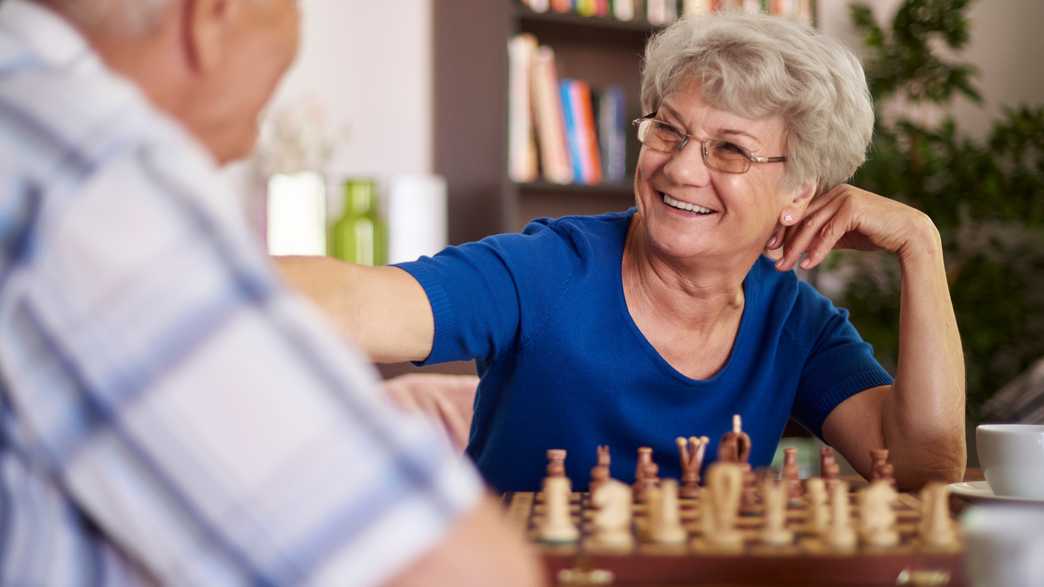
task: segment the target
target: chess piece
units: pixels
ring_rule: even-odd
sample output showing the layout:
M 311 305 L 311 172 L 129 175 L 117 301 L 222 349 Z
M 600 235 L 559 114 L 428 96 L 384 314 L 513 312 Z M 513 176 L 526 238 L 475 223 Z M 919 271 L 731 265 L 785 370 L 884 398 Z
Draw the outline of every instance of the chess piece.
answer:
M 596 548 L 619 550 L 627 550 L 633 546 L 634 540 L 631 532 L 632 512 L 632 492 L 629 486 L 618 481 L 610 479 L 602 485 L 592 496 L 592 501 L 597 508 L 592 520 L 592 533 L 589 541 L 589 545 Z
M 743 477 L 743 488 L 741 492 L 740 509 L 741 514 L 752 515 L 757 514 L 759 505 L 758 498 L 758 494 L 759 476 L 752 469 L 750 463 L 740 463 Z M 763 470 L 761 476 L 765 477 Z
M 949 494 L 947 486 L 941 483 L 929 483 L 920 492 L 922 518 L 919 533 L 921 540 L 926 547 L 943 550 L 952 549 L 958 546 L 957 536 L 949 510 Z
M 793 543 L 794 533 L 786 529 L 786 512 L 789 490 L 785 484 L 769 477 L 763 480 L 762 491 L 762 497 L 765 507 L 765 525 L 761 533 L 761 541 L 771 546 L 785 546 Z
M 591 478 L 588 490 L 593 495 L 598 489 L 602 485 L 611 478 L 610 461 L 611 461 L 609 449 L 608 445 L 599 445 L 597 448 L 597 464 L 591 470 Z
M 829 527 L 830 517 L 827 488 L 825 482 L 822 478 L 814 477 L 806 480 L 806 490 L 805 494 L 809 509 L 809 529 L 813 534 L 821 535 L 827 531 Z
M 546 472 L 548 477 L 564 477 L 566 476 L 564 463 L 567 455 L 567 451 L 563 449 L 549 449 L 546 453 L 548 461 Z
M 737 414 L 733 416 L 733 427 L 732 431 L 725 433 L 719 443 L 718 450 L 718 462 L 748 463 L 751 449 L 751 440 L 749 436 L 742 431 L 742 421 L 740 415 Z
M 840 468 L 836 461 L 835 453 L 831 447 L 825 446 L 820 448 L 820 476 L 824 481 L 826 486 L 826 490 L 830 491 L 838 478 L 840 474 Z
M 850 552 L 855 549 L 857 542 L 857 536 L 851 525 L 851 519 L 848 494 L 848 485 L 843 481 L 838 480 L 834 485 L 830 493 L 831 522 L 825 536 L 825 541 L 830 548 L 839 552 Z
M 551 476 L 545 478 L 543 486 L 544 504 L 545 508 L 543 517 L 538 525 L 537 538 L 542 542 L 556 544 L 575 542 L 579 537 L 579 532 L 571 517 L 570 506 L 570 487 L 569 478 L 562 476 Z
M 658 466 L 655 462 L 649 461 L 644 467 L 641 480 L 636 483 L 637 487 L 637 496 L 640 501 L 644 501 L 649 490 L 657 488 L 660 482 L 658 471 Z
M 657 544 L 683 544 L 687 538 L 687 534 L 682 524 L 678 498 L 678 488 L 677 481 L 673 479 L 664 479 L 658 488 L 652 488 L 648 490 L 649 500 L 649 507 L 647 535 L 650 541 Z
M 869 487 L 860 492 L 861 504 L 860 520 L 863 540 L 870 546 L 879 547 L 888 547 L 895 546 L 899 541 L 899 535 L 895 528 L 896 516 L 893 506 L 897 496 L 896 492 L 885 479 L 879 479 L 872 482 Z
M 894 466 L 888 462 L 889 453 L 888 449 L 871 449 L 870 452 L 872 462 L 871 481 L 881 480 L 885 481 L 894 488 L 896 484 L 894 477 Z
M 797 463 L 797 448 L 784 448 L 784 459 L 782 469 L 782 477 L 787 488 L 788 500 L 800 499 L 802 492 L 799 467 Z
M 648 469 L 648 465 L 652 463 L 652 447 L 638 447 L 638 453 L 635 472 L 635 481 L 633 487 L 634 492 L 638 492 L 642 486 L 642 482 Z
M 679 493 L 681 497 L 694 498 L 699 495 L 700 472 L 709 440 L 706 436 L 698 437 L 692 436 L 687 439 L 680 437 L 676 438 L 676 443 L 679 449 L 682 474 L 682 485 Z
M 743 535 L 735 528 L 742 488 L 743 476 L 742 468 L 737 463 L 713 463 L 708 470 L 707 486 L 701 497 L 700 510 L 700 517 L 703 539 L 708 547 L 718 550 L 737 551 L 743 547 Z

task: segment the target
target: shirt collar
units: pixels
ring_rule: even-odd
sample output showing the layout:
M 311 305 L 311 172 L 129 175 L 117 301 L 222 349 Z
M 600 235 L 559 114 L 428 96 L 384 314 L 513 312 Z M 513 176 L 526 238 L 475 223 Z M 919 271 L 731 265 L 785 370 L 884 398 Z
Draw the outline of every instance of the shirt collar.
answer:
M 17 38 L 36 55 L 52 65 L 73 67 L 97 63 L 93 53 L 83 36 L 65 19 L 50 9 L 30 0 L 0 0 L 0 29 Z

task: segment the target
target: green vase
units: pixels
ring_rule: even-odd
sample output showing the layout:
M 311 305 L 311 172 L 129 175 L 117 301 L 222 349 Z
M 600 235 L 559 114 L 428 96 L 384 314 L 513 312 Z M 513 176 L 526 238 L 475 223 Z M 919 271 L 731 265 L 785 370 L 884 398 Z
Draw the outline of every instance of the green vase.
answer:
M 374 181 L 367 179 L 350 179 L 344 183 L 344 209 L 342 214 L 330 228 L 328 254 L 344 261 L 373 266 L 382 265 L 387 262 L 387 228 L 379 213 L 377 189 Z

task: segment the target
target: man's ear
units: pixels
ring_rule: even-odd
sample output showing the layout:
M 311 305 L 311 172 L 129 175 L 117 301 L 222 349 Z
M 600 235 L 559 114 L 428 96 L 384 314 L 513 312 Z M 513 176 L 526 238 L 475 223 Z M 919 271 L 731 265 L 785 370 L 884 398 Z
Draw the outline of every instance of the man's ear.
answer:
M 239 2 L 235 0 L 186 0 L 185 23 L 185 33 L 191 67 L 198 73 L 209 72 L 216 68 L 223 58 L 227 36 L 231 30 Z

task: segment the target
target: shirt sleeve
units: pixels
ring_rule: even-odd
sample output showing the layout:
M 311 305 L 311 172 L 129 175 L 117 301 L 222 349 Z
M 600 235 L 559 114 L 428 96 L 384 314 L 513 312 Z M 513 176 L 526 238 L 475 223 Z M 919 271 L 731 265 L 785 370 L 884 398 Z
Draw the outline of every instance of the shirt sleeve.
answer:
M 421 364 L 477 359 L 488 362 L 527 339 L 549 315 L 549 306 L 565 289 L 578 261 L 573 244 L 542 220 L 530 224 L 522 233 L 497 235 L 472 243 L 448 247 L 433 257 L 422 257 L 416 261 L 396 265 L 415 277 L 425 291 L 433 312 L 435 331 L 431 354 Z
M 802 372 L 793 410 L 795 419 L 818 437 L 822 438 L 822 425 L 833 409 L 850 397 L 866 389 L 892 383 L 893 379 L 874 357 L 872 346 L 863 340 L 848 318 L 847 310 L 835 307 L 830 301 L 804 282 L 799 282 L 798 289 L 797 312 L 794 317 L 802 324 L 799 330 L 811 346 Z
M 371 585 L 383 582 L 436 543 L 463 511 L 474 506 L 482 486 L 470 465 L 427 423 L 394 410 L 380 395 L 377 378 L 367 362 L 330 332 L 309 306 L 283 288 L 246 229 L 230 221 L 220 204 L 219 179 L 204 158 L 156 147 L 111 156 L 102 164 L 70 170 L 63 184 L 81 184 L 65 198 L 45 202 L 36 224 L 34 245 L 6 286 L 20 291 L 9 315 L 23 334 L 16 356 L 4 356 L 5 375 L 14 404 L 60 483 L 87 518 L 162 583 L 180 585 L 255 584 Z

